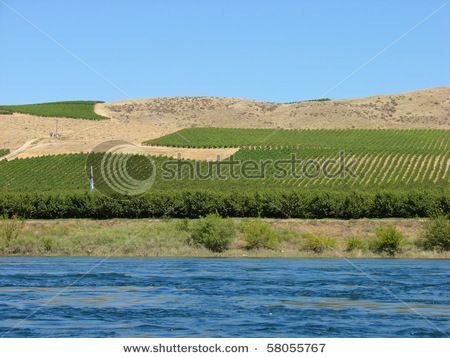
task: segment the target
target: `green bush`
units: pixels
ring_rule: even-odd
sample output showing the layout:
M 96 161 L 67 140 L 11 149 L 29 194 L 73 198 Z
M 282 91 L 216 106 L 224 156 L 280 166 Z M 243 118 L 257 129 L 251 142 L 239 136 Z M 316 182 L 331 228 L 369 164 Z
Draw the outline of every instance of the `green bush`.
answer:
M 404 240 L 403 234 L 399 231 L 392 224 L 387 226 L 381 226 L 377 229 L 376 234 L 377 238 L 371 243 L 371 248 L 374 252 L 382 254 L 386 254 L 390 256 L 394 256 L 401 251 L 401 247 Z
M 350 237 L 347 239 L 346 246 L 346 251 L 351 252 L 349 251 L 360 250 L 365 250 L 367 247 L 367 243 L 363 239 L 356 237 Z
M 217 214 L 212 214 L 197 220 L 193 225 L 192 223 L 190 242 L 196 245 L 203 246 L 214 252 L 221 252 L 226 250 L 232 239 L 235 234 L 235 230 L 234 223 L 228 219 L 221 219 Z
M 279 244 L 279 240 L 277 236 L 273 230 L 270 224 L 262 222 L 261 220 L 252 220 L 247 222 L 242 225 L 242 239 L 245 241 L 247 249 L 259 249 L 261 248 L 272 249 L 276 248 Z
M 320 102 L 327 101 L 331 101 L 331 99 L 329 98 L 320 98 L 316 99 L 307 100 L 304 102 Z
M 10 153 L 9 149 L 1 149 L 0 147 L 0 157 L 6 156 L 6 155 Z
M 53 238 L 49 237 L 43 237 L 41 240 L 43 247 L 46 252 L 51 252 L 56 245 L 55 241 Z
M 304 234 L 303 249 L 314 252 L 314 253 L 319 254 L 328 249 L 331 249 L 335 247 L 336 243 L 335 239 L 327 237 L 323 235 L 316 235 L 309 233 Z
M 422 242 L 422 246 L 427 250 L 446 251 L 450 251 L 450 221 L 448 217 L 443 216 L 439 216 L 434 218 L 427 222 L 424 226 L 424 239 Z

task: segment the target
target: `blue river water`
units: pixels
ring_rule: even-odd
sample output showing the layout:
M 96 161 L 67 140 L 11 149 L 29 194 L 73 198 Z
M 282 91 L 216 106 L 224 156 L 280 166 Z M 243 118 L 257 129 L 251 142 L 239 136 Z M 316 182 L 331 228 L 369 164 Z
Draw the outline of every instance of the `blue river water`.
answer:
M 0 337 L 446 337 L 450 336 L 450 260 L 306 259 L 201 259 L 55 258 L 0 258 Z

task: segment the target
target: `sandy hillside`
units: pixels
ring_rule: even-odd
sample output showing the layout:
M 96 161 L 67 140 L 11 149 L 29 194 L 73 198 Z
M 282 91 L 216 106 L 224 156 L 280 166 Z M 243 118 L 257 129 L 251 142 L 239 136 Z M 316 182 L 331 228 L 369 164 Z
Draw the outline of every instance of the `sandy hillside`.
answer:
M 441 87 L 395 95 L 376 96 L 358 99 L 337 100 L 320 102 L 316 101 L 308 101 L 280 104 L 230 98 L 200 97 L 183 97 L 128 100 L 109 103 L 98 105 L 103 115 L 120 120 L 152 122 L 157 128 L 206 126 L 225 127 L 286 128 L 446 128 L 450 128 L 450 87 Z
M 450 87 L 442 87 L 394 95 L 375 96 L 366 98 L 319 102 L 315 101 L 280 104 L 230 98 L 199 97 L 156 98 L 121 101 L 96 105 L 96 112 L 111 119 L 102 121 L 93 121 L 76 119 L 40 117 L 22 114 L 0 115 L 0 148 L 9 148 L 12 152 L 8 159 L 50 154 L 87 152 L 100 143 L 108 140 L 121 139 L 138 145 L 146 140 L 158 137 L 186 127 L 200 127 L 205 126 L 226 127 L 285 128 L 435 128 L 450 129 Z M 223 158 L 231 154 L 232 150 L 209 149 L 199 150 L 177 149 L 175 153 L 173 148 L 146 148 L 147 153 L 174 156 L 181 151 L 182 157 L 196 159 L 212 159 L 219 155 Z M 56 131 L 56 125 L 62 138 L 50 138 L 50 133 Z

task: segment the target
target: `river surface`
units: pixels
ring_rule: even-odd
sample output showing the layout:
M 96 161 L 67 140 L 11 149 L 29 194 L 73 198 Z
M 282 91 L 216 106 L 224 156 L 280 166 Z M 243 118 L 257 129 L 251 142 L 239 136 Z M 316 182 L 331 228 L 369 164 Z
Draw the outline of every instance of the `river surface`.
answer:
M 186 259 L 16 258 L 0 258 L 0 337 L 445 337 L 450 335 L 450 260 L 300 259 Z

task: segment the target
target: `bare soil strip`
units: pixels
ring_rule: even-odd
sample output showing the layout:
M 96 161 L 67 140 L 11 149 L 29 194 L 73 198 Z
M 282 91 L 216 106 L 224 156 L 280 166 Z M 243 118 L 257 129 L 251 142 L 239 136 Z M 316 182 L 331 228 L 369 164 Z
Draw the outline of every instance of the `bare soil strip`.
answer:
M 117 151 L 121 153 L 134 154 L 143 154 L 155 156 L 160 156 L 185 159 L 213 161 L 219 157 L 221 160 L 229 157 L 236 152 L 239 148 L 185 148 L 142 146 L 130 145 Z M 76 142 L 66 142 L 64 146 L 61 146 L 56 143 L 43 142 L 38 140 L 28 142 L 22 147 L 5 157 L 5 159 L 10 160 L 18 158 L 27 158 L 58 154 L 66 154 L 89 153 L 94 149 L 94 146 L 88 144 L 82 145 Z

